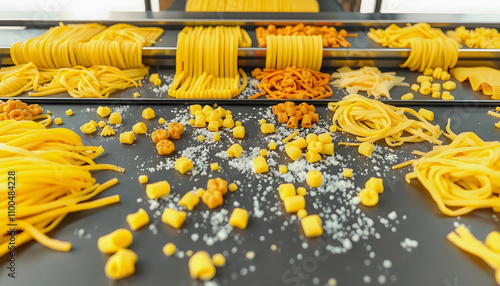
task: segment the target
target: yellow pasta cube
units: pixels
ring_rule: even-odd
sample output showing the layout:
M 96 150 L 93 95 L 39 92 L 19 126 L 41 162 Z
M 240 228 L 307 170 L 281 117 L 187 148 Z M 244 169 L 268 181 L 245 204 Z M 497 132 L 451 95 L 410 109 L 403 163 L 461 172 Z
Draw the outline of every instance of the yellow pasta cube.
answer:
M 243 151 L 243 149 L 240 145 L 236 143 L 229 147 L 227 151 L 227 155 L 232 158 L 239 158 L 239 157 Z
M 320 161 L 321 159 L 321 155 L 319 153 L 312 151 L 308 151 L 305 156 L 307 161 L 310 163 L 314 163 Z
M 108 107 L 103 106 L 99 106 L 96 111 L 96 112 L 99 116 L 103 117 L 103 118 L 108 116 L 110 113 L 110 108 Z
M 140 97 L 140 93 L 139 92 L 135 92 L 134 94 L 133 92 L 133 97 L 136 98 Z
M 298 187 L 297 190 L 297 195 L 304 196 L 308 195 L 307 194 L 307 192 L 305 188 L 303 187 Z
M 169 194 L 170 194 L 170 187 L 169 183 L 165 180 L 154 183 L 146 185 L 146 193 L 149 199 L 157 199 Z
M 299 209 L 301 210 L 297 211 L 297 217 L 302 218 L 306 217 L 308 213 L 307 212 L 305 209 Z
M 318 237 L 322 235 L 323 231 L 321 218 L 317 215 L 310 215 L 301 219 L 301 225 L 304 232 L 305 236 L 310 237 Z
M 306 148 L 308 146 L 307 142 L 304 137 L 299 137 L 299 138 L 289 143 L 290 144 L 291 144 L 299 148 L 300 149 Z
M 172 227 L 178 229 L 181 227 L 184 222 L 186 218 L 186 212 L 180 211 L 175 210 L 170 208 L 167 208 L 163 213 L 161 218 L 164 223 L 171 226 Z
M 197 138 L 199 141 L 204 141 L 205 139 L 206 138 L 202 135 L 198 135 Z
M 441 85 L 438 83 L 433 83 L 431 87 L 431 91 L 434 92 L 440 92 L 441 90 Z
M 414 95 L 411 93 L 407 93 L 402 96 L 401 97 L 402 100 L 412 100 L 414 99 Z
M 364 142 L 360 144 L 358 148 L 358 152 L 363 155 L 367 157 L 370 157 L 372 154 L 374 150 L 374 146 L 372 143 L 366 142 Z
M 315 153 L 320 153 L 323 149 L 323 145 L 322 143 L 318 141 L 316 141 L 308 143 L 307 148 L 308 151 L 317 152 Z
M 142 117 L 145 119 L 153 119 L 155 116 L 155 111 L 151 108 L 147 107 L 149 108 L 144 109 L 142 112 Z
M 74 114 L 72 110 L 73 109 L 69 109 L 65 111 L 66 115 L 68 116 L 72 116 Z
M 274 133 L 275 131 L 275 127 L 273 123 L 265 123 L 261 125 L 261 129 L 262 133 L 266 134 L 270 133 Z
M 135 231 L 136 230 L 149 223 L 150 221 L 149 217 L 147 213 L 144 209 L 140 208 L 136 213 L 126 215 L 126 220 L 130 228 Z
M 383 193 L 384 189 L 383 184 L 383 179 L 381 178 L 371 177 L 365 184 L 365 188 L 371 189 L 376 191 L 376 192 L 380 194 Z
M 120 113 L 114 112 L 112 113 L 111 114 L 109 118 L 109 123 L 112 124 L 118 124 L 122 123 L 122 119 Z
M 411 88 L 412 91 L 417 92 L 420 88 L 421 87 L 417 84 L 412 84 L 410 88 Z
M 158 123 L 163 125 L 166 121 L 163 117 L 160 117 L 158 121 Z
M 265 173 L 269 171 L 269 168 L 265 159 L 263 156 L 258 156 L 253 159 L 253 163 L 255 170 L 257 174 Z
M 189 260 L 188 264 L 191 278 L 193 279 L 197 279 L 205 281 L 210 280 L 215 276 L 216 270 L 208 253 L 204 251 L 199 251 L 192 255 Z
M 238 186 L 234 183 L 232 183 L 228 185 L 228 190 L 231 192 L 233 192 L 237 190 L 238 188 Z
M 181 158 L 177 159 L 174 165 L 174 168 L 181 173 L 184 174 L 193 169 L 193 163 L 188 158 L 184 157 L 179 157 Z
M 311 187 L 317 187 L 321 186 L 322 182 L 322 174 L 320 171 L 316 170 L 310 170 L 307 174 L 306 183 Z
M 124 132 L 120 134 L 120 139 L 119 139 L 122 144 L 132 144 L 134 142 L 135 138 L 135 134 L 131 131 L 127 132 Z
M 353 173 L 353 170 L 349 168 L 344 168 L 343 171 L 343 176 L 347 178 L 348 178 L 352 177 Z
M 234 119 L 233 121 L 232 117 L 226 117 L 223 121 L 222 127 L 223 125 L 223 127 L 231 129 L 232 128 L 235 126 Z
M 276 142 L 275 141 L 271 141 L 268 145 L 268 148 L 271 150 L 275 150 L 277 146 Z
M 128 229 L 121 228 L 99 238 L 97 242 L 97 245 L 100 252 L 105 254 L 114 253 L 120 249 L 126 248 L 132 243 L 133 239 L 133 235 Z
M 433 121 L 434 117 L 434 113 L 432 111 L 422 108 L 420 108 L 418 112 L 418 114 L 425 118 L 425 119 L 429 121 Z
M 295 161 L 296 160 L 301 156 L 302 152 L 298 147 L 290 143 L 288 143 L 285 147 L 285 151 L 288 156 L 293 160 Z
M 500 233 L 497 231 L 491 231 L 487 236 L 485 240 L 485 245 L 490 249 L 497 253 L 500 253 Z
M 178 204 L 181 206 L 182 206 L 190 211 L 191 211 L 195 208 L 194 207 L 198 205 L 200 200 L 198 196 L 194 193 L 192 192 L 188 192 L 179 200 Z
M 288 197 L 295 196 L 296 194 L 295 187 L 292 183 L 288 183 L 286 184 L 280 184 L 278 190 L 279 196 L 281 200 L 283 200 Z
M 454 90 L 456 87 L 456 83 L 452 81 L 447 81 L 443 83 L 442 87 L 446 90 Z
M 219 127 L 219 121 L 210 121 L 208 125 L 208 130 L 211 131 L 218 131 Z
M 154 85 L 158 86 L 161 85 L 161 79 L 157 78 L 159 79 L 155 79 L 154 81 Z
M 207 114 L 209 112 L 213 112 L 213 108 L 211 106 L 207 105 L 205 105 L 202 110 L 203 112 L 203 113 Z
M 329 155 L 331 155 L 330 156 L 334 154 L 334 144 L 332 143 L 327 143 L 329 144 L 324 144 L 322 145 L 322 149 L 320 153 L 320 154 Z
M 139 122 L 134 125 L 133 126 L 133 131 L 137 134 L 146 134 L 147 132 L 147 127 L 144 122 Z
M 309 144 L 313 142 L 319 141 L 318 140 L 318 136 L 315 134 L 311 133 L 307 135 L 306 138 L 306 142 Z
M 220 253 L 217 253 L 212 256 L 212 261 L 215 267 L 221 267 L 225 266 L 226 260 L 224 256 Z
M 244 138 L 245 134 L 245 128 L 242 126 L 236 126 L 233 130 L 233 136 L 236 138 Z
M 98 122 L 98 126 L 101 128 L 105 127 L 106 124 L 104 120 L 103 122 L 102 120 Z
M 283 200 L 285 208 L 286 213 L 294 213 L 301 209 L 305 209 L 305 201 L 304 197 L 299 195 L 294 195 L 296 196 L 291 196 L 287 197 Z
M 109 279 L 118 280 L 131 276 L 135 273 L 135 264 L 137 260 L 137 254 L 131 250 L 127 249 L 120 249 L 113 255 L 109 258 L 105 265 L 105 274 Z
M 220 141 L 220 134 L 219 133 L 215 133 L 214 132 L 213 137 L 214 142 Z
M 62 124 L 62 119 L 59 117 L 54 119 L 54 123 L 56 123 L 58 125 Z M 82 132 L 85 133 L 82 129 L 81 127 Z M 84 124 L 82 127 L 85 126 Z M 83 129 L 86 130 L 86 128 Z M 90 133 L 92 133 L 91 131 Z
M 279 172 L 283 174 L 287 172 L 288 170 L 286 165 L 280 165 L 279 168 Z
M 248 222 L 249 215 L 247 210 L 239 208 L 235 208 L 232 213 L 229 220 L 229 223 L 233 228 L 246 229 Z
M 264 157 L 268 155 L 267 149 L 261 149 L 260 151 L 260 155 Z
M 434 91 L 433 93 L 432 91 L 431 97 L 436 99 L 441 97 L 441 93 L 438 91 Z
M 236 121 L 235 124 L 236 127 L 241 126 L 242 126 L 242 123 L 240 121 Z
M 162 249 L 163 253 L 168 257 L 173 256 L 175 254 L 176 248 L 175 244 L 171 243 L 167 243 Z
M 195 115 L 196 111 L 201 111 L 202 109 L 201 105 L 191 105 L 190 107 L 190 111 L 191 115 Z
M 323 144 L 327 144 L 332 143 L 332 139 L 330 133 L 328 132 L 324 132 L 326 133 L 319 134 L 318 137 L 318 141 L 322 143 Z
M 375 190 L 368 188 L 364 188 L 366 189 L 362 189 L 358 194 L 358 198 L 359 197 L 362 204 L 366 206 L 373 206 L 377 204 L 379 200 L 379 195 Z
M 196 115 L 195 118 L 194 122 L 194 126 L 199 128 L 201 127 L 205 127 L 206 125 L 206 119 L 205 115 L 204 115 L 200 114 L 202 115 Z
M 158 73 L 154 73 L 150 75 L 149 78 L 149 82 L 154 83 L 155 81 L 155 80 L 159 79 L 159 77 Z
M 211 163 L 210 166 L 211 170 L 213 171 L 217 171 L 219 169 L 219 165 L 216 161 L 215 163 Z
M 148 181 L 148 176 L 146 175 L 140 175 L 138 178 L 139 182 L 142 184 L 146 184 Z

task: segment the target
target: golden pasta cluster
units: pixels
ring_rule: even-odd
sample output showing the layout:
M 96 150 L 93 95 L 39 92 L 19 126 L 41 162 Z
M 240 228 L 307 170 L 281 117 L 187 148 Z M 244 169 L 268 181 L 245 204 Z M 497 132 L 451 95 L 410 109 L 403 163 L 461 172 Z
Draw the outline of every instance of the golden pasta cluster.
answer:
M 467 46 L 471 48 L 494 49 L 500 48 L 500 35 L 497 29 L 491 28 L 480 27 L 473 29 L 466 29 L 465 26 L 461 26 L 453 30 L 447 31 L 446 34 L 450 37 Z
M 51 116 L 46 114 L 42 114 L 43 109 L 37 104 L 33 104 L 29 105 L 19 100 L 14 100 L 10 99 L 5 102 L 0 100 L 0 121 L 5 120 L 14 120 L 18 121 L 25 120 L 37 120 L 42 119 L 39 123 L 45 126 L 49 125 L 51 122 Z
M 211 27 L 195 26 L 197 27 L 186 27 L 179 32 L 177 42 L 176 67 L 174 79 L 168 91 L 169 96 L 180 98 L 231 98 L 238 95 L 247 85 L 247 78 L 246 74 L 242 69 L 238 69 L 238 47 L 247 47 L 251 46 L 251 40 L 247 32 L 238 26 L 234 27 L 219 26 Z M 243 79 L 243 84 L 240 86 L 240 75 Z
M 278 123 L 287 123 L 287 127 L 294 129 L 298 128 L 299 122 L 301 120 L 301 126 L 305 128 L 310 128 L 312 125 L 312 123 L 318 123 L 319 119 L 319 114 L 315 112 L 315 106 L 304 103 L 297 105 L 293 102 L 285 102 L 272 106 L 272 110 L 273 114 L 277 116 Z

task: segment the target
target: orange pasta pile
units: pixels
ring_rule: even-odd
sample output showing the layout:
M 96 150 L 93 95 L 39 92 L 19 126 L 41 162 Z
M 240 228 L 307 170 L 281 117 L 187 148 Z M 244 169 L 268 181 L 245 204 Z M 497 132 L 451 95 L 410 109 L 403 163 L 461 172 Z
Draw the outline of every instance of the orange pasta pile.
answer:
M 309 105 L 305 102 L 298 105 L 294 105 L 296 103 L 288 101 L 284 103 L 280 103 L 276 105 L 272 106 L 272 110 L 273 114 L 277 116 L 278 123 L 287 123 L 287 127 L 294 129 L 298 127 L 300 121 L 302 122 L 301 126 L 305 128 L 310 128 L 312 125 L 312 123 L 318 123 L 319 119 L 319 114 L 315 112 L 315 105 Z
M 267 28 L 261 27 L 256 28 L 256 35 L 259 47 L 267 47 L 267 42 L 266 37 L 269 35 L 296 36 L 302 35 L 305 36 L 311 36 L 316 35 L 322 37 L 323 47 L 349 47 L 352 45 L 344 38 L 357 37 L 357 33 L 348 34 L 346 30 L 342 29 L 338 31 L 335 27 L 321 26 L 323 27 L 315 26 L 306 26 L 302 23 L 295 26 L 290 26 L 290 25 L 277 29 L 275 25 L 269 25 Z
M 329 74 L 320 72 L 305 68 L 289 67 L 283 70 L 267 69 L 261 70 L 259 67 L 252 72 L 252 76 L 261 81 L 257 86 L 262 91 L 248 98 L 254 99 L 264 95 L 269 99 L 320 99 L 328 97 L 332 95 L 332 89 L 327 85 L 332 79 Z
M 395 169 L 409 165 L 413 165 L 413 171 L 404 177 L 409 184 L 412 179 L 418 179 L 427 190 L 443 214 L 451 216 L 458 216 L 466 214 L 476 209 L 491 208 L 495 211 L 500 211 L 500 142 L 496 141 L 489 142 L 481 140 L 474 132 L 466 132 L 456 135 L 451 131 L 448 123 L 446 129 L 449 134 L 444 134 L 454 140 L 448 145 L 436 146 L 429 153 L 413 152 L 423 157 L 392 167 Z
M 96 164 L 93 160 L 104 151 L 102 147 L 95 146 L 84 146 L 80 137 L 71 130 L 62 128 L 45 129 L 42 125 L 32 121 L 20 121 L 6 120 L 0 122 L 0 171 L 0 183 L 2 187 L 0 191 L 0 256 L 4 255 L 10 251 L 8 247 L 11 243 L 11 236 L 8 232 L 13 226 L 7 223 L 15 224 L 16 237 L 14 246 L 17 248 L 28 241 L 35 240 L 45 246 L 58 251 L 68 251 L 72 248 L 70 243 L 50 238 L 45 234 L 52 230 L 70 213 L 99 207 L 119 202 L 119 196 L 115 195 L 89 201 L 100 193 L 119 182 L 116 178 L 108 181 L 101 185 L 92 176 L 91 171 L 98 170 L 111 170 L 123 172 L 123 168 L 106 164 Z M 10 204 L 12 200 L 16 201 L 14 205 Z
M 52 122 L 51 116 L 46 114 L 41 114 L 43 110 L 38 104 L 33 104 L 29 105 L 18 100 L 9 99 L 8 101 L 4 102 L 0 100 L 0 121 L 5 120 L 14 120 L 18 121 L 25 120 L 35 120 L 44 119 L 38 123 L 46 126 Z

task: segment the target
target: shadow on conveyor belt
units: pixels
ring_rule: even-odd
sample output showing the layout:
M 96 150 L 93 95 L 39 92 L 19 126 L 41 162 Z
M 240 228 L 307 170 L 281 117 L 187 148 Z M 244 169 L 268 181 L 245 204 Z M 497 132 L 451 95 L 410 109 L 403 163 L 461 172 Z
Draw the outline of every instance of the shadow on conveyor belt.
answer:
M 336 0 L 318 0 L 321 12 L 342 12 L 343 10 L 342 8 Z M 186 0 L 175 0 L 170 6 L 167 10 L 170 11 L 183 11 L 185 10 L 185 6 Z

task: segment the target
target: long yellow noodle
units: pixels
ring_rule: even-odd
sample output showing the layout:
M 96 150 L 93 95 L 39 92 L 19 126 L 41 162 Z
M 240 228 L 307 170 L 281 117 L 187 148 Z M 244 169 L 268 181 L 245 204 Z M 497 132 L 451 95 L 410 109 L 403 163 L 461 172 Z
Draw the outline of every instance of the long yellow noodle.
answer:
M 178 34 L 176 62 L 176 71 L 173 82 L 168 91 L 169 96 L 180 98 L 224 98 L 228 99 L 237 95 L 247 86 L 247 77 L 243 70 L 238 68 L 238 47 L 251 47 L 251 40 L 246 31 L 238 26 L 234 27 L 226 27 L 222 26 L 210 27 L 196 26 L 198 27 L 186 27 Z M 243 79 L 243 83 L 240 87 L 240 75 Z
M 409 108 L 400 108 L 385 104 L 377 100 L 367 98 L 357 94 L 353 94 L 345 97 L 339 102 L 328 104 L 329 109 L 335 112 L 333 116 L 333 124 L 341 131 L 355 135 L 358 141 L 372 143 L 382 139 L 390 146 L 399 146 L 406 142 L 417 142 L 428 141 L 439 145 L 443 142 L 437 138 L 442 134 L 439 125 L 432 125 L 428 121 L 415 111 Z M 361 143 L 339 143 L 345 145 L 356 146 Z M 405 114 L 406 112 L 418 120 L 408 118 Z
M 46 129 L 41 124 L 31 121 L 21 121 L 5 120 L 0 122 L 0 234 L 0 257 L 8 252 L 10 237 L 7 232 L 12 227 L 7 224 L 14 224 L 17 231 L 15 245 L 17 247 L 33 239 L 50 248 L 61 251 L 69 251 L 71 247 L 70 243 L 49 238 L 46 234 L 59 224 L 68 213 L 95 208 L 119 202 L 119 195 L 107 197 L 92 201 L 88 201 L 103 191 L 119 182 L 116 178 L 102 184 L 97 184 L 90 171 L 95 170 L 111 170 L 123 172 L 123 168 L 107 164 L 97 164 L 92 160 L 104 151 L 102 147 L 84 146 L 79 135 L 68 129 Z M 13 190 L 15 191 L 16 212 L 13 221 L 9 219 L 8 203 Z M 9 189 L 8 182 L 13 180 L 15 178 L 15 187 Z
M 411 179 L 418 179 L 427 190 L 441 211 L 446 215 L 455 216 L 466 214 L 476 209 L 491 208 L 495 211 L 500 211 L 500 199 L 499 195 L 500 189 L 500 142 L 496 141 L 489 142 L 481 140 L 475 133 L 467 132 L 456 135 L 451 132 L 448 122 L 447 130 L 449 134 L 444 133 L 453 140 L 449 145 L 435 146 L 432 151 L 423 154 L 421 158 L 409 161 L 393 167 L 395 169 L 409 165 L 413 165 L 413 170 L 404 177 L 409 184 Z

